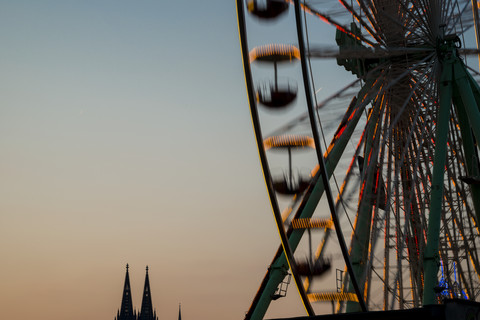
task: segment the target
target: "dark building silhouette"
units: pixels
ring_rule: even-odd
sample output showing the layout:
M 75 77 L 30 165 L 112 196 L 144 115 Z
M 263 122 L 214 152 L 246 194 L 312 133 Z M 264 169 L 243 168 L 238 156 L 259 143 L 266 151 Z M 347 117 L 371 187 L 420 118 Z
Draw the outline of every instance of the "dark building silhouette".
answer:
M 127 263 L 126 268 L 126 273 L 123 292 L 121 306 L 120 310 L 117 311 L 117 315 L 114 320 L 136 320 L 137 318 L 136 314 L 133 308 L 133 305 L 131 291 L 128 268 L 129 270 L 129 266 Z
M 146 268 L 146 272 L 144 288 L 141 310 L 138 316 L 138 320 L 158 320 L 156 313 L 153 309 L 150 291 L 150 288 L 148 272 L 148 265 Z
M 151 295 L 148 272 L 148 265 L 146 268 L 146 273 L 143 296 L 142 301 L 141 311 L 137 314 L 133 307 L 129 275 L 129 267 L 127 263 L 126 268 L 126 273 L 123 293 L 122 297 L 121 308 L 117 312 L 115 320 L 158 320 L 158 318 L 152 304 Z

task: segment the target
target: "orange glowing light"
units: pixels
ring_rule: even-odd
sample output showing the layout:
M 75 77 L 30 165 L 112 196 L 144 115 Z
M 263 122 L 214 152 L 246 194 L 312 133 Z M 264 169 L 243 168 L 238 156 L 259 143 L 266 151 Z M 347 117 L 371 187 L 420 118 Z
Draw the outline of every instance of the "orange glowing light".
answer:
M 297 149 L 302 148 L 315 148 L 314 139 L 308 136 L 292 135 L 286 135 L 282 136 L 274 136 L 264 139 L 264 146 L 266 150 L 273 148 L 293 148 Z
M 352 293 L 338 292 L 325 292 L 321 293 L 315 293 L 309 294 L 307 295 L 310 301 L 314 302 L 331 301 L 349 301 L 358 302 L 358 298 L 357 298 L 356 294 Z
M 333 221 L 330 219 L 314 219 L 302 218 L 300 219 L 293 219 L 292 222 L 292 227 L 295 229 L 304 229 L 323 228 L 333 228 Z
M 292 45 L 282 44 L 267 44 L 269 45 L 260 46 L 255 48 L 251 50 L 249 54 L 250 58 L 250 63 L 256 60 L 266 62 L 273 62 L 290 61 L 294 59 L 300 60 L 300 53 L 299 49 Z

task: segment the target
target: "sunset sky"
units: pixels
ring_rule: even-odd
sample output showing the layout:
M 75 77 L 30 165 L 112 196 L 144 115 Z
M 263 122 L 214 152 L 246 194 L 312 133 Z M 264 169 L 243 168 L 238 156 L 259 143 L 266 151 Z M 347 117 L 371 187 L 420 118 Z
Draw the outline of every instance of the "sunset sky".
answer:
M 280 242 L 268 200 L 257 153 L 248 106 L 238 34 L 235 0 L 185 1 L 141 0 L 0 0 L 0 285 L 0 318 L 12 320 L 56 320 L 113 319 L 120 305 L 126 264 L 130 265 L 130 276 L 134 306 L 140 309 L 145 269 L 148 264 L 153 303 L 160 320 L 176 320 L 181 302 L 183 320 L 242 320 Z M 293 285 L 282 303 L 274 302 L 266 317 L 285 317 L 305 314 Z M 332 61 L 323 72 L 329 75 L 326 93 L 329 85 L 338 89 L 345 72 Z M 315 30 L 319 42 L 333 42 L 334 30 Z M 290 42 L 294 29 L 278 34 L 271 42 L 285 37 Z M 252 33 L 251 42 L 263 43 Z
M 134 306 L 140 308 L 145 269 L 148 264 L 154 306 L 160 319 L 176 319 L 180 301 L 184 319 L 242 319 L 279 244 L 267 198 L 254 140 L 245 90 L 237 28 L 235 1 L 134 1 L 116 0 L 88 1 L 23 0 L 0 2 L 0 150 L 0 257 L 0 302 L 1 318 L 15 320 L 34 319 L 113 319 L 120 305 L 126 264 L 129 263 Z M 291 312 L 302 314 L 301 306 Z M 298 299 L 292 287 L 291 299 Z

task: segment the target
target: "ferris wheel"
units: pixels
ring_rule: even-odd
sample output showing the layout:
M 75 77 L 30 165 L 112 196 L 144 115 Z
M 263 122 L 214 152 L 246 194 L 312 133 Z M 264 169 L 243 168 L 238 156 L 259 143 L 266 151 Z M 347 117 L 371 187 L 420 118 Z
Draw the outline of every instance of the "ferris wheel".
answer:
M 480 220 L 480 90 L 476 79 L 478 75 L 479 5 L 476 1 L 458 0 L 347 0 L 331 1 L 237 0 L 237 12 L 247 90 L 255 135 L 266 185 L 281 243 L 245 318 L 262 320 L 272 301 L 285 296 L 285 286 L 292 275 L 308 315 L 315 315 L 317 303 L 332 302 L 334 313 L 359 311 L 405 309 L 440 303 L 445 298 L 480 300 L 480 236 L 478 224 Z M 331 35 L 324 35 L 325 25 L 331 28 Z

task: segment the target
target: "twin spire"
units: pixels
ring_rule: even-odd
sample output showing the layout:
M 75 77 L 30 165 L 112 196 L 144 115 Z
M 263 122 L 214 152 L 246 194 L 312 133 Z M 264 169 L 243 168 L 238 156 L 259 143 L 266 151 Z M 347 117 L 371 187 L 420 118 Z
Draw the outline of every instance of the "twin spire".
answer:
M 127 263 L 126 268 L 126 274 L 125 278 L 123 294 L 122 298 L 121 309 L 117 312 L 117 316 L 114 320 L 135 320 L 136 315 L 133 309 L 133 304 L 131 294 L 129 275 L 129 274 L 128 270 L 129 266 Z
M 145 280 L 144 289 L 141 308 L 140 312 L 137 314 L 133 307 L 130 284 L 129 273 L 129 266 L 127 263 L 126 268 L 126 273 L 123 294 L 122 298 L 121 309 L 117 311 L 117 315 L 114 320 L 158 320 L 156 313 L 153 308 L 151 296 L 149 280 L 148 271 L 148 265 L 146 268 L 146 273 Z
M 152 301 L 150 292 L 150 288 L 148 272 L 148 266 L 146 266 L 146 272 L 142 302 L 141 309 L 139 316 L 138 315 L 138 320 L 157 320 L 156 314 L 153 309 Z

